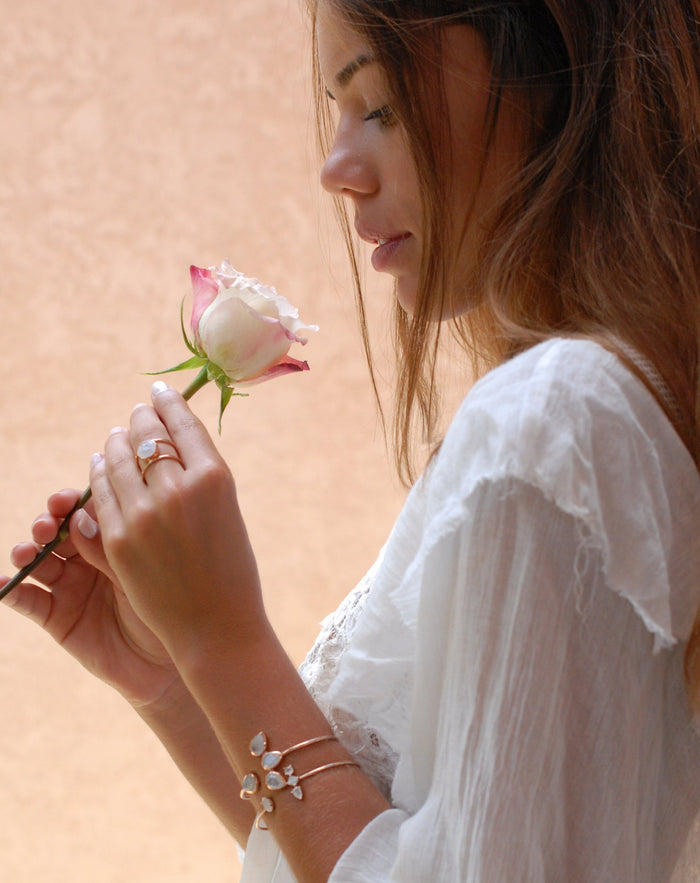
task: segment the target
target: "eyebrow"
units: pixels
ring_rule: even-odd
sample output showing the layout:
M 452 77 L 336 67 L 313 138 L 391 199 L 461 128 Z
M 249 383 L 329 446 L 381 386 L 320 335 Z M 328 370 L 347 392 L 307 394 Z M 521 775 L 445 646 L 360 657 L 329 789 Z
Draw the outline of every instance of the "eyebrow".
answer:
M 374 55 L 364 53 L 359 55 L 342 68 L 334 77 L 334 81 L 337 86 L 341 88 L 346 87 L 350 82 L 356 73 L 361 69 L 375 62 Z

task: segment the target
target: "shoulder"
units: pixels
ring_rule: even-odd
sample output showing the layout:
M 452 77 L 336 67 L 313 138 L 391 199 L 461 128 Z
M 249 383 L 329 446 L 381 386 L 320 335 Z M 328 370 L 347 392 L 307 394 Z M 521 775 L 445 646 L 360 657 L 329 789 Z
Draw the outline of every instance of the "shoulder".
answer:
M 451 466 L 476 464 L 471 476 L 512 475 L 540 486 L 545 491 L 556 497 L 558 488 L 575 485 L 577 478 L 589 482 L 592 468 L 608 471 L 614 466 L 622 476 L 642 472 L 650 477 L 658 473 L 660 465 L 670 481 L 680 473 L 695 479 L 690 483 L 700 490 L 695 464 L 665 414 L 643 383 L 612 354 L 593 341 L 556 338 L 534 347 L 493 370 L 476 383 L 460 407 L 445 438 L 439 458 L 452 461 Z
M 700 512 L 700 480 L 695 464 L 657 402 L 641 381 L 614 356 L 596 343 L 584 340 L 552 339 L 521 354 L 483 377 L 464 400 L 425 479 L 431 519 L 438 521 L 451 512 L 451 523 L 484 515 L 472 512 L 475 492 L 490 484 L 492 505 L 507 505 L 515 487 L 534 489 L 551 504 L 551 510 L 576 519 L 588 540 L 602 552 L 607 585 L 631 599 L 649 626 L 652 620 L 668 639 L 687 637 L 698 600 L 696 587 L 700 578 L 700 547 L 697 541 Z

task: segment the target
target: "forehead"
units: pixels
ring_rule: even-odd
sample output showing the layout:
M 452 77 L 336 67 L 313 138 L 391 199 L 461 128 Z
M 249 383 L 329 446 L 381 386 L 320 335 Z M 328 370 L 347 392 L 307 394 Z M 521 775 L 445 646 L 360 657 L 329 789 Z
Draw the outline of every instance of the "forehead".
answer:
M 366 42 L 358 32 L 350 26 L 346 19 L 331 0 L 319 0 L 316 12 L 315 25 L 319 62 L 326 83 L 329 88 L 345 86 L 357 71 L 372 61 L 371 53 Z

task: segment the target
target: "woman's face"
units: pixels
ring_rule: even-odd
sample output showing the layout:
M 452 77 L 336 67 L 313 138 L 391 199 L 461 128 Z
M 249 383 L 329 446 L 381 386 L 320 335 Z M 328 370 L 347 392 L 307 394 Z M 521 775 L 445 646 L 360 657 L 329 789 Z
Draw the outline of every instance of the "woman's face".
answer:
M 403 127 L 392 116 L 387 85 L 383 73 L 358 33 L 349 26 L 330 0 L 320 0 L 316 24 L 320 66 L 329 95 L 334 99 L 337 111 L 337 123 L 333 145 L 321 172 L 321 183 L 328 192 L 348 199 L 354 211 L 355 228 L 361 239 L 374 246 L 371 259 L 374 270 L 394 276 L 400 305 L 410 314 L 415 302 L 424 243 L 421 202 L 418 177 Z M 468 292 L 468 280 L 473 270 L 482 219 L 495 198 L 497 187 L 522 154 L 514 127 L 501 112 L 485 165 L 483 161 L 483 135 L 489 96 L 490 73 L 488 56 L 479 34 L 466 26 L 453 26 L 445 29 L 443 69 L 451 136 L 452 177 L 450 181 L 451 204 L 445 208 L 451 223 L 445 226 L 456 238 L 455 291 L 464 293 L 456 307 L 460 312 L 474 306 L 479 299 L 475 292 Z

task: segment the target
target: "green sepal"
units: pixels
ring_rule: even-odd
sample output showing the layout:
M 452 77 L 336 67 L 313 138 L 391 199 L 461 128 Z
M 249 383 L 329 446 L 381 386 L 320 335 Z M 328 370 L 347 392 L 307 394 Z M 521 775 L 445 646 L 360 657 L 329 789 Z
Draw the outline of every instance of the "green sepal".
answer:
M 184 308 L 185 298 L 183 298 L 181 302 L 180 313 L 180 322 L 182 335 L 186 346 L 194 355 L 198 356 L 202 355 L 195 347 L 188 337 L 186 331 L 184 321 Z
M 218 430 L 220 435 L 222 430 L 222 418 L 225 410 L 233 396 L 246 397 L 248 393 L 240 393 L 235 391 L 234 387 L 230 386 L 226 375 L 221 371 L 219 375 L 214 379 L 221 392 L 220 403 L 220 410 L 218 424 Z
M 196 355 L 191 358 L 175 366 L 155 372 L 144 372 L 147 376 L 152 376 L 179 371 L 204 367 L 210 364 L 206 358 L 199 355 Z
M 233 388 L 227 385 L 221 384 L 219 388 L 221 392 L 219 417 L 218 422 L 218 429 L 220 435 L 222 431 L 222 418 L 225 410 L 233 394 Z

